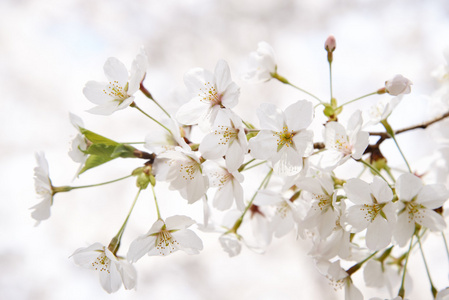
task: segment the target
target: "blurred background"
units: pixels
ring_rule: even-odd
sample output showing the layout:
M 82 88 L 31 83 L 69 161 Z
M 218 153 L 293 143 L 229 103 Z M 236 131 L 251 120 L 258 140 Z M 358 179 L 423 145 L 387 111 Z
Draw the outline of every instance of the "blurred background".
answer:
M 138 281 L 136 290 L 105 294 L 98 281 L 98 274 L 78 267 L 69 257 L 76 249 L 97 242 L 107 244 L 120 228 L 137 190 L 131 180 L 95 189 L 85 189 L 56 195 L 51 218 L 34 227 L 29 208 L 37 203 L 33 184 L 34 151 L 44 151 L 49 162 L 51 179 L 55 186 L 91 184 L 124 176 L 141 162 L 118 160 L 89 172 L 73 181 L 78 166 L 66 155 L 76 131 L 67 117 L 70 111 L 83 118 L 86 128 L 118 141 L 142 141 L 156 126 L 134 109 L 121 110 L 108 117 L 92 115 L 84 111 L 94 106 L 81 93 L 87 80 L 104 81 L 103 65 L 108 57 L 116 57 L 129 67 L 141 46 L 145 46 L 150 65 L 144 84 L 163 105 L 174 111 L 184 96 L 183 74 L 191 68 L 200 67 L 213 70 L 219 58 L 229 62 L 233 78 L 242 89 L 237 111 L 244 119 L 259 124 L 253 110 L 262 102 L 274 103 L 284 108 L 291 102 L 308 97 L 275 81 L 259 85 L 250 85 L 240 80 L 249 53 L 256 50 L 258 41 L 269 42 L 276 51 L 279 73 L 294 83 L 324 99 L 329 97 L 328 68 L 323 44 L 328 35 L 333 34 L 338 42 L 334 57 L 334 94 L 341 103 L 383 87 L 385 81 L 399 73 L 413 81 L 413 92 L 399 106 L 391 123 L 396 128 L 415 124 L 432 118 L 437 113 L 429 105 L 429 97 L 438 85 L 430 73 L 444 62 L 443 49 L 449 45 L 449 2 L 442 0 L 343 0 L 332 1 L 310 0 L 299 1 L 249 0 L 212 1 L 204 0 L 165 1 L 71 0 L 1 0 L 0 5 L 0 123 L 1 127 L 0 166 L 0 299 L 343 299 L 342 291 L 334 291 L 325 278 L 319 274 L 307 253 L 310 245 L 291 235 L 275 240 L 263 256 L 244 248 L 241 255 L 230 259 L 221 249 L 216 236 L 200 233 L 205 245 L 204 251 L 196 256 L 177 253 L 169 257 L 145 257 L 137 263 Z M 156 218 L 151 195 L 147 190 L 139 200 L 123 239 L 120 255 L 125 255 L 129 243 L 138 235 L 146 232 Z M 162 215 L 187 214 L 201 221 L 202 203 L 188 206 L 176 193 L 166 193 L 167 185 L 158 184 Z M 400 142 L 414 147 L 403 147 L 409 159 L 413 161 L 431 154 L 435 148 L 425 132 L 401 136 Z M 438 239 L 429 258 L 437 275 L 434 280 L 439 290 L 448 285 L 448 267 L 443 245 Z M 429 287 L 418 252 L 409 267 L 416 280 L 410 299 L 430 299 Z M 155 117 L 161 117 L 160 112 L 140 94 L 135 102 Z M 389 297 L 388 292 L 364 289 L 365 296 Z M 373 103 L 366 98 L 351 107 L 365 109 Z M 402 164 L 400 157 L 392 149 L 390 162 Z M 363 279 L 359 276 L 355 282 L 359 287 Z

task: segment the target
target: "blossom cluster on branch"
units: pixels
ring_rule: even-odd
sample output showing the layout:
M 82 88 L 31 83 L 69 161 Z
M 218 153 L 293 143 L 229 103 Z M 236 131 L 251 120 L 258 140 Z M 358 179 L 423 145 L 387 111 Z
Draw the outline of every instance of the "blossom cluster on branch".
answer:
M 231 256 L 239 255 L 242 245 L 258 252 L 265 252 L 274 237 L 278 239 L 294 231 L 298 238 L 310 241 L 310 254 L 319 270 L 336 289 L 344 288 L 348 300 L 364 299 L 362 293 L 353 283 L 353 276 L 363 276 L 366 285 L 402 300 L 411 293 L 404 285 L 411 252 L 417 247 L 425 258 L 421 243 L 430 232 L 440 233 L 444 242 L 445 217 L 443 208 L 449 197 L 447 185 L 447 170 L 443 180 L 430 182 L 424 174 L 417 174 L 415 163 L 407 161 L 396 139 L 396 135 L 434 124 L 447 127 L 448 113 L 426 123 L 394 131 L 388 121 L 391 113 L 404 97 L 411 92 L 412 81 L 398 74 L 366 95 L 339 104 L 332 90 L 332 64 L 336 47 L 335 37 L 330 36 L 325 43 L 330 75 L 330 99 L 321 99 L 308 91 L 295 85 L 279 74 L 274 50 L 267 42 L 261 42 L 249 58 L 249 69 L 243 77 L 247 82 L 260 83 L 275 80 L 297 90 L 306 99 L 293 101 L 285 108 L 267 103 L 261 103 L 256 111 L 259 127 L 243 119 L 233 110 L 239 103 L 240 87 L 233 81 L 228 63 L 220 59 L 213 72 L 197 67 L 185 73 L 184 81 L 189 93 L 189 101 L 179 107 L 175 115 L 168 113 L 143 84 L 149 64 L 144 49 L 140 51 L 129 70 L 117 58 L 109 58 L 103 67 L 108 82 L 88 81 L 83 91 L 87 99 L 96 105 L 89 112 L 108 116 L 123 109 L 134 108 L 159 126 L 165 132 L 160 136 L 150 135 L 145 138 L 145 151 L 132 144 L 118 142 L 87 129 L 79 117 L 71 114 L 70 119 L 78 133 L 72 143 L 69 156 L 80 165 L 77 176 L 118 158 L 143 160 L 140 168 L 124 171 L 124 177 L 109 181 L 85 186 L 53 186 L 49 176 L 49 167 L 43 153 L 36 153 L 35 186 L 41 202 L 32 207 L 32 216 L 38 223 L 49 218 L 55 195 L 76 189 L 94 187 L 134 177 L 137 193 L 127 216 L 117 233 L 106 246 L 98 242 L 75 251 L 72 256 L 76 264 L 98 271 L 102 287 L 109 293 L 115 292 L 123 285 L 125 289 L 135 288 L 138 275 L 133 265 L 145 255 L 164 256 L 180 250 L 190 254 L 199 254 L 204 246 L 196 230 L 218 233 L 221 246 Z M 201 222 L 184 215 L 162 217 L 157 198 L 157 182 L 165 182 L 190 204 L 199 201 L 204 203 L 204 218 Z M 121 245 L 121 239 L 141 190 L 152 189 L 156 217 L 150 229 L 143 229 L 130 245 Z M 339 115 L 354 102 L 374 95 L 381 95 L 365 118 L 360 110 L 353 111 L 347 122 L 340 122 Z M 393 140 L 404 161 L 404 169 L 398 171 L 391 168 L 380 146 L 387 139 Z M 167 118 L 159 120 L 144 111 L 137 104 L 139 91 L 160 108 Z M 443 84 L 438 96 L 447 102 L 449 93 L 448 66 L 438 73 Z M 448 136 L 443 134 L 439 160 L 448 169 L 449 159 Z M 434 285 L 428 271 L 432 297 L 445 300 L 449 290 Z M 264 175 L 262 181 L 251 189 L 243 188 L 244 179 L 252 185 L 255 181 L 251 170 Z M 312 129 L 318 114 L 325 117 L 321 135 L 316 135 Z M 353 164 L 354 174 L 348 173 L 341 179 L 335 171 L 347 164 Z M 370 132 L 370 127 L 381 123 L 386 131 Z M 213 214 L 218 211 L 224 212 L 224 219 L 217 221 Z M 202 140 L 191 134 L 193 130 L 198 130 Z M 196 223 L 197 230 L 190 229 Z

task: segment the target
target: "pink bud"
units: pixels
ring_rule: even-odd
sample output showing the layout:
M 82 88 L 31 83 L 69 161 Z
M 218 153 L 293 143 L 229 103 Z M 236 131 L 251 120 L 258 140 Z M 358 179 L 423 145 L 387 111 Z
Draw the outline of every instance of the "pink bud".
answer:
M 332 35 L 331 35 L 326 39 L 324 47 L 326 51 L 331 52 L 333 52 L 336 48 L 336 41 L 334 36 Z

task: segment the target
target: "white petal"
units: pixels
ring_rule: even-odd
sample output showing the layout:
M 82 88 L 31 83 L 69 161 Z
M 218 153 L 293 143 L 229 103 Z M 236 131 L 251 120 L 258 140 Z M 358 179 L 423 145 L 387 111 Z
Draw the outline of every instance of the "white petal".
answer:
M 273 104 L 266 103 L 262 103 L 257 110 L 257 115 L 260 121 L 260 126 L 264 129 L 268 129 L 276 131 L 282 130 L 284 123 L 284 117 L 283 112 L 279 109 Z
M 391 201 L 393 197 L 393 193 L 391 189 L 386 181 L 377 176 L 373 177 L 373 181 L 370 185 L 370 189 L 373 196 L 374 196 L 378 203 L 385 203 Z
M 94 262 L 101 253 L 102 252 L 104 252 L 104 246 L 100 243 L 95 243 L 91 245 L 90 246 L 77 249 L 71 256 L 76 264 L 80 266 L 88 268 L 92 268 L 92 262 Z
M 349 179 L 344 185 L 344 189 L 349 200 L 354 203 L 357 204 L 372 204 L 371 192 L 370 185 L 362 180 L 357 178 L 352 178 L 354 179 Z
M 230 69 L 226 61 L 222 60 L 221 60 L 217 62 L 214 73 L 216 82 L 217 89 L 218 93 L 223 93 L 221 92 L 225 91 L 228 86 L 232 81 L 231 76 Z
M 355 205 L 348 208 L 347 213 L 346 219 L 347 223 L 351 225 L 356 231 L 360 231 L 368 227 L 368 226 L 371 222 L 371 220 L 368 214 L 367 210 L 368 210 L 372 207 L 367 207 L 363 205 Z
M 113 293 L 115 292 L 121 287 L 122 283 L 120 274 L 117 268 L 116 264 L 111 262 L 109 268 L 109 272 L 105 271 L 100 271 L 100 282 L 104 290 L 109 293 Z
M 226 157 L 226 166 L 229 172 L 233 172 L 238 170 L 238 169 L 242 164 L 243 162 L 246 149 L 243 149 L 241 145 L 236 141 L 234 141 L 234 142 L 230 144 L 228 150 L 227 148 Z
M 396 192 L 400 200 L 407 201 L 411 201 L 419 192 L 423 186 L 421 179 L 409 173 L 405 173 L 400 176 L 399 177 L 396 182 Z
M 228 85 L 228 86 L 222 95 L 222 97 L 221 101 L 223 106 L 227 108 L 231 108 L 235 107 L 238 103 L 238 98 L 240 94 L 240 89 L 237 85 L 237 84 L 233 82 Z
M 257 135 L 257 136 L 250 139 L 248 147 L 250 150 L 250 154 L 255 158 L 265 160 L 275 155 L 277 150 L 277 140 L 272 131 L 266 130 L 261 130 Z
M 172 233 L 173 238 L 179 243 L 179 249 L 187 253 L 188 254 L 198 254 L 200 250 L 204 249 L 203 248 L 203 244 L 201 240 L 192 230 L 186 229 L 184 230 L 177 231 Z
M 209 104 L 202 102 L 200 97 L 195 97 L 185 104 L 180 107 L 176 115 L 176 118 L 179 123 L 187 125 L 193 125 L 198 123 L 201 119 L 203 115 L 209 108 Z
M 203 157 L 207 159 L 217 159 L 223 157 L 226 153 L 228 145 L 224 140 L 225 139 L 220 132 L 213 132 L 206 135 L 203 139 L 199 147 L 199 150 Z
M 120 261 L 120 268 L 119 268 L 121 276 L 125 289 L 130 290 L 128 289 L 132 289 L 136 286 L 137 280 L 137 274 L 136 270 L 133 265 L 124 261 Z
M 415 213 L 415 222 L 425 227 L 430 229 L 432 231 L 443 231 L 446 226 L 446 224 L 442 216 L 434 211 L 430 209 L 419 209 L 418 213 Z
M 156 238 L 155 236 L 151 236 L 143 235 L 134 240 L 130 245 L 127 255 L 127 260 L 134 263 L 135 262 L 139 260 L 142 256 L 148 253 L 153 249 L 155 248 Z
M 104 92 L 105 88 L 106 90 L 106 83 L 102 83 L 94 81 L 88 81 L 83 89 L 83 93 L 88 100 L 95 104 L 100 105 L 111 100 L 113 98 Z
M 369 133 L 364 131 L 361 131 L 357 133 L 356 138 L 356 142 L 352 144 L 353 150 L 352 157 L 357 160 L 361 158 L 363 154 L 369 143 Z
M 273 167 L 276 174 L 286 176 L 290 176 L 298 174 L 302 169 L 303 163 L 302 156 L 298 155 L 298 152 L 290 147 L 284 146 L 279 152 L 280 156 L 278 161 L 274 163 Z
M 194 220 L 187 216 L 180 215 L 176 215 L 174 216 L 168 217 L 165 221 L 166 226 L 167 230 L 173 230 L 178 229 L 178 230 L 187 228 L 196 223 L 195 222 Z
M 431 185 L 427 185 L 422 188 L 419 193 L 416 202 L 423 204 L 426 208 L 433 209 L 437 208 L 443 205 L 447 200 L 449 196 L 447 188 L 442 184 L 433 184 Z
M 126 67 L 122 62 L 117 59 L 113 57 L 109 58 L 108 58 L 104 65 L 103 69 L 106 76 L 109 82 L 114 83 L 112 82 L 117 81 L 120 86 L 124 87 L 126 84 L 128 80 L 128 71 Z
M 296 131 L 307 128 L 311 124 L 313 117 L 313 106 L 311 102 L 304 100 L 300 100 L 285 109 L 286 123 L 290 131 L 291 130 Z
M 413 234 L 415 229 L 415 222 L 409 220 L 409 216 L 407 211 L 402 212 L 404 213 L 399 214 L 397 222 L 393 232 L 394 239 L 397 241 L 398 245 L 402 247 L 405 246 Z
M 391 242 L 392 232 L 390 224 L 382 216 L 378 215 L 368 227 L 366 234 L 366 244 L 369 249 L 373 251 L 379 250 L 384 248 L 388 246 Z

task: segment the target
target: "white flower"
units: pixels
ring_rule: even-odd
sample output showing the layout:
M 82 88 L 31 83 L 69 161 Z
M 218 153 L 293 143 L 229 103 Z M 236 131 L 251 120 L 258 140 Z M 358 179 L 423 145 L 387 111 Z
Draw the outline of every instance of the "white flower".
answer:
M 228 253 L 229 257 L 233 257 L 239 254 L 240 254 L 241 250 L 242 247 L 240 242 L 235 234 L 224 234 L 219 237 L 219 241 L 223 249 L 226 253 Z
M 393 233 L 393 236 L 400 246 L 404 246 L 414 233 L 415 229 L 415 222 L 433 231 L 441 231 L 447 226 L 442 216 L 433 210 L 442 206 L 449 196 L 448 192 L 445 186 L 441 184 L 424 185 L 421 179 L 411 174 L 407 173 L 401 175 L 396 182 L 396 193 L 398 197 L 400 207 L 398 217 L 397 224 Z
M 215 124 L 211 132 L 204 137 L 199 147 L 199 150 L 204 158 L 209 159 L 218 159 L 225 156 L 226 166 L 229 172 L 235 172 L 241 165 L 247 152 L 248 143 L 242 123 L 241 119 L 231 111 L 227 109 L 223 109 L 218 112 Z
M 186 150 L 190 150 L 190 148 L 185 141 L 183 137 L 183 133 L 181 128 L 176 120 L 172 119 L 168 119 L 166 123 L 172 134 L 163 128 L 159 126 L 152 130 L 150 134 L 145 137 L 145 147 L 153 152 L 159 153 L 168 150 L 174 150 L 178 146 Z
M 301 197 L 312 204 L 304 220 L 304 225 L 309 229 L 316 229 L 319 235 L 320 239 L 324 240 L 333 232 L 336 227 L 336 223 L 339 218 L 340 212 L 337 208 L 336 201 L 337 193 L 334 193 L 334 184 L 332 178 L 329 176 L 324 176 L 320 178 L 302 178 L 295 184 L 298 188 L 303 190 Z
M 369 142 L 369 133 L 361 130 L 363 122 L 360 111 L 358 110 L 352 115 L 348 121 L 347 130 L 339 122 L 330 122 L 326 124 L 324 134 L 325 146 L 327 150 L 323 152 L 321 156 L 320 167 L 326 169 L 332 169 L 345 162 L 351 157 L 357 160 L 360 159 Z
M 187 200 L 191 203 L 195 202 L 204 196 L 209 186 L 207 176 L 203 174 L 200 160 L 193 151 L 186 151 L 176 146 L 175 150 L 168 150 L 158 155 L 156 159 L 155 170 L 156 179 L 170 182 L 170 188 L 174 190 L 178 190 L 183 198 Z
M 72 255 L 75 263 L 83 267 L 99 271 L 100 282 L 104 290 L 110 293 L 116 292 L 121 286 L 123 282 L 125 289 L 131 289 L 135 287 L 137 274 L 135 268 L 127 262 L 118 258 L 107 248 L 100 243 L 96 243 L 91 246 L 77 249 Z
M 279 238 L 286 235 L 293 229 L 295 224 L 300 220 L 299 213 L 297 205 L 289 199 L 284 197 L 280 194 L 269 190 L 263 190 L 258 192 L 254 200 L 254 205 L 271 205 L 274 209 L 274 215 L 271 219 L 270 226 L 273 233 L 275 237 Z
M 34 175 L 35 189 L 38 196 L 42 201 L 36 205 L 30 208 L 34 210 L 31 215 L 37 221 L 36 225 L 40 224 L 40 221 L 48 219 L 50 216 L 50 209 L 53 202 L 53 194 L 54 196 L 53 187 L 51 181 L 49 177 L 49 170 L 48 163 L 45 157 L 44 153 L 36 152 L 35 157 L 38 165 L 34 169 Z
M 397 96 L 403 94 L 409 94 L 411 91 L 411 85 L 413 84 L 410 80 L 406 78 L 401 75 L 396 75 L 396 76 L 389 80 L 385 81 L 386 92 L 390 94 L 390 95 Z
M 305 129 L 312 123 L 313 113 L 313 107 L 311 102 L 305 100 L 301 100 L 287 107 L 285 111 L 281 111 L 272 104 L 262 104 L 257 112 L 260 122 L 262 130 L 258 133 L 256 137 L 250 139 L 249 144 L 250 153 L 254 158 L 271 161 L 274 169 L 277 174 L 284 175 L 294 175 L 299 173 L 303 166 L 303 157 L 309 156 L 313 148 L 313 132 Z
M 204 248 L 201 240 L 191 229 L 186 229 L 196 222 L 187 216 L 176 215 L 168 218 L 164 222 L 162 219 L 158 219 L 147 233 L 134 240 L 131 244 L 127 255 L 127 259 L 132 262 L 139 260 L 145 253 L 151 256 L 158 255 L 166 256 L 179 250 L 181 250 L 189 254 L 197 254 Z
M 395 207 L 392 201 L 393 197 L 393 192 L 387 183 L 379 177 L 375 176 L 372 183 L 369 184 L 357 178 L 351 179 L 343 186 L 349 200 L 355 204 L 347 209 L 346 221 L 352 226 L 354 230 L 358 232 L 367 229 L 366 234 L 366 244 L 369 249 L 374 251 L 379 250 L 385 247 L 391 242 L 392 232 L 394 226 L 396 213 L 395 212 Z
M 216 64 L 214 75 L 207 70 L 200 68 L 193 69 L 186 73 L 184 77 L 184 81 L 192 97 L 190 101 L 180 107 L 177 113 L 176 118 L 181 124 L 190 125 L 198 124 L 203 131 L 208 131 L 214 122 L 218 111 L 223 108 L 232 108 L 238 103 L 239 87 L 232 81 L 229 66 L 225 61 L 221 60 Z
M 334 288 L 334 290 L 344 288 L 345 294 L 345 300 L 363 300 L 363 296 L 359 289 L 355 287 L 350 276 L 340 265 L 340 260 L 338 260 L 332 263 L 328 261 L 317 261 L 317 266 L 321 273 L 329 279 L 331 284 Z
M 243 77 L 243 79 L 249 82 L 254 83 L 259 83 L 267 81 L 272 78 L 272 74 L 276 72 L 276 62 L 274 50 L 272 48 L 268 43 L 264 42 L 259 42 L 258 47 L 256 52 L 251 52 L 248 62 L 249 64 L 249 69 Z
M 88 157 L 84 152 L 88 147 L 86 140 L 82 133 L 80 132 L 80 128 L 84 128 L 84 124 L 81 118 L 71 113 L 69 115 L 72 124 L 79 132 L 72 142 L 71 148 L 68 154 L 74 162 L 80 163 L 79 169 L 77 173 L 78 174 Z
M 210 181 L 211 187 L 218 187 L 213 200 L 213 206 L 218 209 L 223 211 L 229 209 L 232 205 L 234 199 L 238 210 L 243 211 L 245 207 L 243 201 L 243 189 L 241 185 L 244 179 L 243 175 L 237 171 L 230 172 L 224 168 L 218 167 L 212 162 L 204 162 L 205 171 L 208 176 Z
M 128 76 L 128 71 L 124 64 L 117 59 L 112 57 L 107 60 L 104 65 L 104 72 L 109 82 L 107 83 L 92 81 L 87 82 L 83 92 L 87 99 L 97 105 L 97 106 L 89 110 L 90 113 L 105 115 L 109 115 L 116 111 L 128 107 L 134 100 L 133 94 L 140 88 L 140 84 L 144 77 L 147 66 L 147 62 L 146 55 L 142 52 L 137 55 L 137 56 L 132 65 L 130 74 Z
M 368 113 L 369 117 L 369 118 L 364 127 L 377 124 L 383 120 L 387 119 L 395 108 L 400 102 L 402 98 L 402 96 L 398 96 L 391 99 L 392 98 L 382 98 L 382 99 L 378 101 L 376 105 L 372 106 Z

